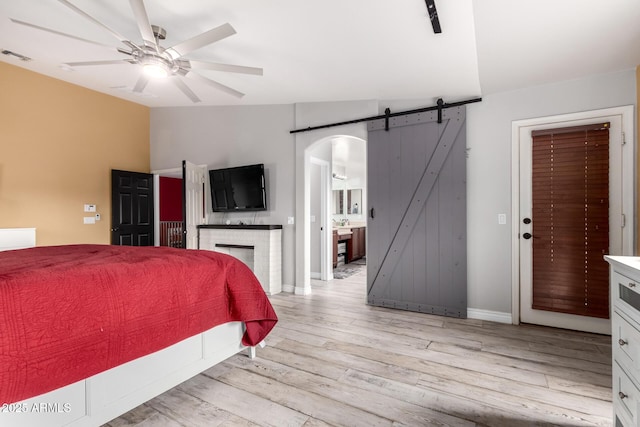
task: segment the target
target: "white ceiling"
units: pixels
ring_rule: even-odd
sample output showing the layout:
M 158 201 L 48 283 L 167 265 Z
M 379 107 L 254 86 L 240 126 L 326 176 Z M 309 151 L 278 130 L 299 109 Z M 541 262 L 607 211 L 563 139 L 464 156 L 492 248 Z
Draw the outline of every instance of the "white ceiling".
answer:
M 144 0 L 150 22 L 167 29 L 167 38 L 161 45 L 168 47 L 227 22 L 235 28 L 237 34 L 189 54 L 185 58 L 264 68 L 263 76 L 206 71 L 201 74 L 247 94 L 240 99 L 189 79 L 183 79 L 203 101 L 198 105 L 249 105 L 370 99 L 389 100 L 434 99 L 440 97 L 449 102 L 535 85 L 632 68 L 640 64 L 640 0 L 542 0 L 530 1 L 496 0 L 435 0 L 443 33 L 434 35 L 423 0 L 270 0 Z M 60 79 L 152 107 L 194 105 L 183 93 L 165 81 L 151 81 L 141 96 L 131 91 L 138 78 L 139 68 L 131 64 L 81 67 L 66 72 L 59 66 L 65 62 L 127 58 L 116 50 L 14 24 L 9 17 L 115 47 L 124 47 L 112 35 L 55 0 L 0 0 L 0 47 L 33 58 L 29 63 L 1 54 L 0 60 Z M 70 0 L 73 4 L 137 44 L 142 42 L 128 0 Z

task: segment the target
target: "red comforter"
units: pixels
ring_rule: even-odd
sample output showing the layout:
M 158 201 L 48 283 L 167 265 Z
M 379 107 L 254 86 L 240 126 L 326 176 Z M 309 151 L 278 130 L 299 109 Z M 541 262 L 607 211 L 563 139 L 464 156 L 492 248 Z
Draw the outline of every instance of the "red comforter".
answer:
M 244 321 L 247 328 L 242 340 L 245 345 L 257 345 L 277 323 L 277 317 L 260 284 L 249 268 L 235 258 L 215 252 L 153 247 L 131 247 L 100 245 L 69 245 L 0 252 L 0 403 L 10 403 L 26 399 L 72 383 L 171 345 L 214 326 L 231 321 Z

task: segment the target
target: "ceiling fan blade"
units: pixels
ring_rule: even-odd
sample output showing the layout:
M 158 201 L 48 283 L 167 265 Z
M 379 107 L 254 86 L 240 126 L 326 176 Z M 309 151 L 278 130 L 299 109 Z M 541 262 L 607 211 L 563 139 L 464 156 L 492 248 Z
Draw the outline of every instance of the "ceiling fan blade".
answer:
M 158 50 L 154 34 L 153 33 L 143 1 L 144 0 L 130 0 L 130 4 L 134 14 L 137 24 L 145 45 L 152 48 L 157 52 Z
M 189 72 L 185 75 L 190 78 L 208 85 L 213 87 L 224 92 L 239 98 L 243 97 L 245 93 L 242 93 L 236 90 L 231 88 L 211 79 L 202 76 L 194 72 Z
M 201 102 L 201 101 L 193 91 L 182 81 L 181 77 L 175 77 L 171 79 L 176 86 L 189 98 L 190 98 L 193 103 L 197 103 Z
M 133 89 L 133 92 L 139 93 L 143 92 L 143 91 L 148 83 L 149 79 L 146 75 L 142 74 L 141 74 Z
M 22 21 L 16 20 L 18 19 L 9 18 L 13 23 L 23 25 L 27 27 L 35 28 L 37 30 L 46 31 L 50 33 L 55 34 L 73 39 L 82 41 L 86 43 L 89 43 L 113 49 L 113 47 L 100 43 L 74 36 L 70 34 L 65 33 L 48 28 Z
M 227 64 L 205 62 L 201 61 L 189 60 L 190 65 L 192 69 L 201 69 L 219 71 L 238 73 L 244 74 L 259 75 L 263 75 L 263 69 L 261 68 L 243 66 Z
M 130 64 L 132 60 L 124 59 L 119 60 L 103 60 L 95 61 L 73 62 L 68 62 L 63 64 L 70 66 L 70 67 L 83 66 L 106 65 L 111 65 Z
M 205 46 L 223 39 L 236 33 L 235 29 L 229 24 L 227 23 L 205 32 L 192 38 L 177 44 L 165 50 L 174 60 L 192 51 L 196 50 Z
M 75 12 L 99 26 L 108 32 L 120 41 L 133 49 L 140 49 L 135 44 L 128 40 L 123 36 L 116 32 L 74 5 L 66 0 L 57 0 Z
M 90 40 L 86 39 L 62 32 L 30 23 L 11 18 L 10 19 L 11 21 L 17 24 L 29 27 L 43 31 L 73 39 L 105 48 L 111 50 L 115 50 L 123 54 L 132 55 L 133 51 L 128 51 L 122 48 L 118 48 Z

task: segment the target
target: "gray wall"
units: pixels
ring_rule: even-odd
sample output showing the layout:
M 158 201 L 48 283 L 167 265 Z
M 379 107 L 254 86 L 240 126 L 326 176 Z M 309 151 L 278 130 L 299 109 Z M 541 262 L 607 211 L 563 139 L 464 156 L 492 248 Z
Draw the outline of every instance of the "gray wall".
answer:
M 540 117 L 627 105 L 636 105 L 635 69 L 616 73 L 563 82 L 493 95 L 483 96 L 482 102 L 468 105 L 467 126 L 468 161 L 467 166 L 468 290 L 468 304 L 470 308 L 507 313 L 511 313 L 511 221 L 519 219 L 511 219 L 511 143 L 512 121 Z M 498 225 L 497 213 L 507 213 L 507 225 Z
M 635 69 L 627 71 L 485 96 L 482 102 L 467 106 L 467 142 L 469 153 L 467 165 L 468 249 L 468 304 L 470 308 L 505 313 L 511 313 L 511 123 L 516 120 L 626 105 L 636 105 Z M 364 101 L 352 103 L 333 103 L 232 107 L 199 107 L 159 108 L 151 110 L 151 169 L 178 168 L 182 158 L 211 168 L 264 162 L 268 172 L 269 198 L 270 211 L 258 215 L 256 222 L 284 224 L 283 255 L 283 285 L 294 285 L 296 280 L 303 281 L 303 274 L 294 272 L 296 245 L 293 226 L 287 226 L 287 218 L 296 212 L 295 166 L 296 154 L 295 138 L 289 132 L 292 128 L 369 116 L 372 111 L 390 104 L 386 101 Z M 302 135 L 298 143 L 305 147 L 331 133 L 331 129 Z M 433 105 L 433 100 L 397 102 L 393 111 L 398 111 L 400 106 L 408 108 Z M 497 213 L 507 213 L 507 225 L 497 225 Z M 333 117 L 336 111 L 341 111 L 341 117 Z M 296 222 L 299 227 L 303 218 L 297 217 Z
M 184 107 L 151 109 L 150 125 L 151 153 L 151 170 L 159 170 L 180 167 L 183 158 L 199 165 L 208 165 L 209 169 L 258 163 L 265 163 L 268 198 L 268 211 L 256 213 L 254 222 L 264 224 L 283 224 L 283 285 L 294 285 L 294 225 L 287 225 L 287 217 L 295 217 L 295 189 L 294 138 L 289 132 L 294 126 L 294 105 L 271 105 L 266 106 L 224 107 Z M 253 222 L 254 214 L 213 214 L 208 207 L 211 223 L 220 223 L 226 220 Z

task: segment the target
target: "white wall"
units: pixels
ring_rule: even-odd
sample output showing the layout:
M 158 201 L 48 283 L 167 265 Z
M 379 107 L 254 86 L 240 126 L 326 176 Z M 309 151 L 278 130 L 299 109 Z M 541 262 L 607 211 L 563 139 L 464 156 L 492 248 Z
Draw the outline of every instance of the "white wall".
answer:
M 467 105 L 467 144 L 469 148 L 467 167 L 468 292 L 468 307 L 476 309 L 507 313 L 511 313 L 511 223 L 520 219 L 511 218 L 511 121 L 627 105 L 636 105 L 635 69 L 616 73 L 563 82 L 504 93 L 484 96 L 482 102 Z M 507 225 L 498 225 L 497 213 L 507 213 Z
M 287 225 L 287 218 L 295 215 L 295 194 L 294 137 L 288 132 L 294 128 L 294 105 L 268 105 L 270 106 L 152 108 L 150 121 L 151 159 L 151 170 L 157 170 L 180 167 L 182 159 L 198 164 L 207 164 L 209 169 L 258 163 L 264 163 L 268 196 L 268 211 L 255 213 L 255 224 L 283 224 L 283 286 L 294 286 L 294 225 Z M 240 214 L 213 214 L 208 207 L 211 218 L 209 222 L 220 223 L 224 220 L 253 222 L 254 213 Z

